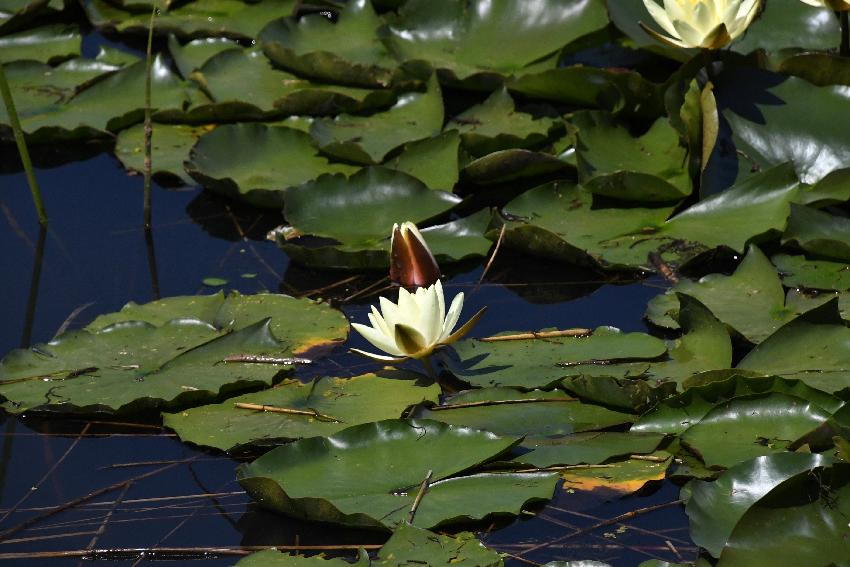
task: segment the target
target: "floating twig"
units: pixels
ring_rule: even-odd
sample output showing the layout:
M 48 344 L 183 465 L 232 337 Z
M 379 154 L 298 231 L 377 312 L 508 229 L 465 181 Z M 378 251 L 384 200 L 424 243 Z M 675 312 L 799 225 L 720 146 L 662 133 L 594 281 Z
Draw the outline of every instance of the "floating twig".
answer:
M 593 330 L 584 328 L 575 328 L 571 329 L 550 331 L 529 332 L 507 335 L 492 336 L 477 339 L 482 342 L 494 342 L 520 340 L 528 340 L 567 337 L 584 337 L 592 335 Z
M 230 363 L 251 363 L 277 365 L 293 365 L 300 364 L 304 365 L 311 364 L 314 362 L 310 359 L 295 357 L 276 357 L 255 355 L 243 354 L 231 355 L 224 358 L 221 362 Z
M 495 259 L 504 238 L 506 228 L 507 224 L 502 224 L 499 235 L 492 253 L 490 256 L 478 281 L 478 284 L 481 284 L 489 271 Z
M 664 278 L 674 284 L 679 282 L 679 277 L 670 265 L 664 261 L 660 253 L 654 251 L 649 253 L 649 261 Z
M 30 381 L 55 381 L 53 380 L 60 381 L 74 378 L 97 371 L 98 367 L 86 367 L 88 368 L 77 369 L 68 371 L 64 370 L 42 375 L 24 377 L 0 381 L 0 385 L 7 385 Z
M 290 415 L 299 415 L 311 417 L 324 422 L 331 422 L 342 423 L 343 421 L 334 417 L 321 413 L 313 409 L 305 410 L 301 410 L 268 405 L 248 403 L 244 402 L 236 402 L 234 405 L 236 408 L 273 413 L 278 413 Z
M 409 525 L 413 523 L 416 513 L 421 502 L 429 488 L 431 479 L 433 475 L 433 470 L 428 470 L 427 474 L 420 485 L 419 490 L 409 512 L 408 521 Z
M 468 402 L 456 404 L 450 404 L 435 406 L 428 408 L 431 411 L 441 411 L 477 407 L 504 405 L 532 403 L 561 402 L 577 402 L 579 399 L 568 397 L 557 397 L 555 398 L 532 398 L 504 400 L 485 400 L 473 402 Z

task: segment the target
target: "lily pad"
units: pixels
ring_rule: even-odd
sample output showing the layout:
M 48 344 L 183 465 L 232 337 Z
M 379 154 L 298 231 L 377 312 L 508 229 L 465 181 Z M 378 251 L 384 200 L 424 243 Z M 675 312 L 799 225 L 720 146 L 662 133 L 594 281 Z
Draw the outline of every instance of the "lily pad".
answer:
M 443 125 L 444 115 L 443 104 L 440 87 L 435 76 L 431 76 L 424 93 L 412 92 L 399 95 L 397 103 L 388 110 L 368 116 L 356 116 L 344 114 L 332 119 L 328 118 L 316 120 L 309 131 L 323 152 L 338 158 L 364 164 L 376 164 L 382 162 L 389 152 L 405 143 L 434 136 L 440 133 Z
M 435 67 L 446 71 L 455 79 L 465 79 L 477 74 L 493 74 L 505 76 L 520 72 L 527 65 L 553 55 L 575 40 L 604 28 L 608 23 L 604 7 L 600 2 L 587 0 L 566 4 L 553 0 L 548 0 L 532 3 L 516 0 L 495 3 L 484 0 L 475 0 L 469 3 L 459 3 L 452 0 L 408 0 L 399 10 L 398 18 L 390 23 L 389 40 L 401 60 L 425 60 Z
M 433 407 L 423 407 L 416 411 L 416 417 L 430 419 L 456 425 L 488 430 L 500 435 L 525 435 L 533 438 L 566 435 L 578 432 L 602 429 L 631 422 L 635 416 L 610 410 L 600 406 L 582 403 L 560 391 L 548 391 L 534 390 L 523 392 L 510 388 L 498 387 L 470 390 L 453 396 L 444 405 Z
M 749 508 L 772 490 L 793 476 L 830 464 L 832 459 L 821 455 L 801 453 L 778 453 L 758 457 L 739 463 L 726 471 L 714 482 L 694 480 L 688 484 L 685 490 L 689 497 L 685 510 L 690 519 L 691 537 L 695 543 L 706 550 L 714 557 L 718 557 L 737 524 Z
M 833 215 L 823 211 L 803 206 L 793 205 L 787 228 L 782 239 L 783 245 L 789 245 L 800 249 L 816 257 L 847 262 L 850 261 L 850 219 Z
M 469 532 L 462 532 L 454 536 L 440 535 L 411 526 L 402 524 L 395 530 L 390 538 L 378 552 L 373 565 L 389 567 L 403 567 L 415 564 L 425 564 L 429 563 L 437 565 L 445 564 L 460 567 L 502 567 L 503 562 L 500 554 L 487 548 Z
M 9 62 L 17 60 L 32 60 L 55 65 L 63 61 L 80 55 L 82 37 L 77 26 L 65 24 L 52 24 L 0 37 L 0 62 Z
M 278 115 L 324 115 L 358 111 L 393 104 L 396 95 L 386 90 L 376 90 L 314 83 L 297 77 L 289 73 L 271 68 L 271 63 L 258 49 L 242 50 L 225 50 L 212 57 L 192 76 L 205 90 L 215 103 L 212 108 L 203 106 L 192 109 L 197 114 L 209 113 L 220 118 L 262 118 Z
M 284 127 L 252 123 L 222 125 L 201 137 L 191 151 L 184 167 L 190 176 L 205 187 L 228 196 L 239 198 L 258 206 L 277 208 L 282 207 L 284 190 L 307 182 L 327 173 L 352 174 L 356 168 L 342 164 L 332 164 L 320 156 L 309 135 L 297 130 Z
M 190 150 L 201 136 L 212 130 L 213 126 L 201 126 L 154 124 L 152 136 L 152 170 L 154 175 L 164 175 L 179 179 L 184 185 L 195 185 L 195 181 L 186 173 L 183 164 L 189 158 Z M 115 151 L 116 156 L 128 170 L 139 172 L 144 171 L 144 126 L 139 124 L 120 132 L 117 137 Z
M 297 380 L 286 380 L 274 388 L 229 399 L 219 404 L 203 406 L 177 413 L 163 414 L 164 424 L 176 431 L 183 441 L 228 451 L 244 449 L 247 444 L 254 448 L 268 448 L 299 438 L 331 435 L 353 425 L 401 417 L 406 408 L 424 401 L 436 402 L 440 393 L 439 386 L 418 387 L 412 379 L 399 379 L 372 374 L 365 374 L 348 379 L 327 377 L 319 378 L 312 383 L 305 384 Z M 251 410 L 236 407 L 237 402 L 307 412 L 300 414 Z
M 636 454 L 650 454 L 655 452 L 665 435 L 654 433 L 588 432 L 554 438 L 525 440 L 520 447 L 532 450 L 512 459 L 516 462 L 540 468 L 545 468 L 558 465 L 601 464 L 609 460 L 625 457 Z
M 529 148 L 543 144 L 560 124 L 554 119 L 546 117 L 535 119 L 529 114 L 516 111 L 514 102 L 507 90 L 503 88 L 492 93 L 484 102 L 469 109 L 451 119 L 445 128 L 453 128 L 460 132 L 465 149 L 474 156 L 479 157 L 497 151 L 513 148 Z
M 281 372 L 292 367 L 284 363 L 223 362 L 228 356 L 258 356 L 287 357 L 302 353 L 314 347 L 331 345 L 345 337 L 348 326 L 340 313 L 318 304 L 281 295 L 264 294 L 249 296 L 219 294 L 203 298 L 175 297 L 144 305 L 129 304 L 120 312 L 99 317 L 86 329 L 63 334 L 49 343 L 11 352 L 0 363 L 0 391 L 7 411 L 18 413 L 34 409 L 61 413 L 78 412 L 89 414 L 96 412 L 139 413 L 161 408 L 176 409 L 210 402 L 227 393 L 272 383 Z
M 759 456 L 786 450 L 790 444 L 825 422 L 831 416 L 829 412 L 809 401 L 782 393 L 772 393 L 739 397 L 718 405 L 711 409 L 698 421 L 681 434 L 681 442 L 698 455 L 708 467 L 730 467 L 740 462 Z
M 297 0 L 258 0 L 251 2 L 244 2 L 240 0 L 204 0 L 182 3 L 160 13 L 155 22 L 155 34 L 173 34 L 182 38 L 189 38 L 213 36 L 240 39 L 254 39 L 268 22 L 292 14 Z M 112 30 L 122 33 L 147 33 L 150 22 L 150 11 L 136 12 L 126 10 L 106 0 L 91 0 L 82 4 L 90 21 L 97 28 Z
M 770 259 L 776 267 L 784 285 L 790 287 L 801 287 L 811 289 L 846 291 L 850 290 L 850 264 L 823 260 L 812 260 L 802 256 L 796 256 L 784 254 L 777 254 Z
M 650 360 L 663 355 L 668 351 L 663 341 L 642 333 L 624 333 L 612 327 L 600 327 L 587 337 L 572 337 L 484 342 L 478 339 L 466 339 L 453 345 L 458 357 L 448 360 L 449 369 L 460 379 L 476 387 L 507 386 L 523 388 L 544 388 L 557 382 L 565 376 L 573 374 L 571 366 L 603 360 L 642 359 Z
M 327 558 L 322 555 L 306 556 L 283 553 L 273 549 L 252 553 L 237 562 L 233 567 L 370 567 L 368 552 L 362 551 L 356 563 L 352 563 L 341 558 Z
M 168 48 L 180 73 L 184 79 L 189 79 L 194 71 L 199 70 L 205 63 L 218 54 L 228 50 L 243 50 L 237 41 L 225 38 L 202 38 L 191 41 L 182 46 L 173 34 L 168 40 Z
M 598 111 L 576 113 L 570 120 L 577 129 L 574 135 L 580 183 L 593 193 L 629 201 L 648 202 L 661 202 L 681 200 L 692 192 L 692 187 L 687 166 L 687 150 L 680 145 L 678 132 L 663 118 L 658 119 L 643 136 L 635 138 L 624 128 L 615 123 L 610 114 Z
M 850 330 L 840 316 L 837 298 L 832 300 L 797 317 L 782 327 L 746 355 L 737 366 L 741 369 L 799 379 L 811 386 L 830 392 L 850 387 Z
M 418 179 L 431 189 L 451 191 L 457 182 L 459 175 L 459 159 L 460 137 L 457 131 L 449 130 L 435 137 L 405 144 L 401 154 L 391 161 L 386 163 L 385 167 L 406 173 Z
M 2 0 L 0 3 L 0 35 L 9 33 L 23 28 L 39 18 L 54 15 L 63 10 L 65 3 L 61 0 Z
M 603 468 L 594 467 L 570 469 L 563 471 L 561 475 L 564 481 L 563 488 L 567 490 L 595 491 L 612 492 L 622 495 L 634 493 L 641 489 L 649 482 L 663 480 L 673 460 L 673 456 L 665 451 L 658 451 L 639 459 L 629 459 L 607 463 Z
M 397 63 L 380 40 L 377 33 L 383 22 L 374 10 L 370 0 L 350 0 L 339 10 L 337 20 L 333 23 L 323 13 L 308 14 L 297 20 L 289 18 L 274 21 L 263 30 L 260 38 L 265 52 L 275 63 L 300 75 L 334 83 L 370 87 L 386 87 L 390 85 Z
M 797 194 L 799 185 L 789 164 L 754 175 L 730 189 L 705 199 L 666 221 L 673 209 L 669 207 L 641 208 L 596 208 L 592 193 L 582 187 L 564 182 L 553 182 L 525 192 L 507 205 L 505 211 L 517 219 L 507 223 L 505 242 L 508 246 L 541 257 L 572 263 L 589 264 L 611 269 L 653 269 L 647 259 L 648 253 L 657 251 L 665 261 L 674 265 L 679 265 L 721 245 L 742 253 L 749 243 L 765 239 L 785 228 L 790 209 L 790 202 Z
M 647 313 L 653 323 L 670 328 L 678 328 L 676 321 L 678 311 L 674 294 L 684 294 L 695 298 L 711 310 L 714 315 L 732 330 L 754 344 L 758 344 L 800 313 L 791 306 L 786 306 L 785 293 L 778 274 L 769 260 L 756 246 L 750 246 L 748 253 L 732 275 L 710 274 L 697 281 L 682 279 L 664 295 L 653 299 Z
M 482 185 L 489 185 L 497 183 L 505 183 L 524 178 L 532 178 L 564 171 L 572 168 L 570 164 L 556 157 L 549 154 L 521 149 L 511 149 L 495 152 L 474 160 L 465 165 L 462 172 L 465 178 L 475 184 Z
M 527 501 L 550 499 L 558 475 L 509 473 L 503 474 L 482 474 L 448 478 L 475 467 L 508 451 L 519 442 L 519 438 L 497 436 L 488 432 L 453 426 L 427 420 L 388 420 L 351 427 L 329 438 L 319 437 L 308 438 L 274 449 L 257 460 L 238 469 L 237 476 L 242 487 L 264 507 L 299 518 L 349 525 L 388 529 L 404 522 L 421 484 L 431 470 L 432 483 L 419 503 L 413 526 L 432 527 L 451 521 L 481 519 L 492 513 L 518 513 Z

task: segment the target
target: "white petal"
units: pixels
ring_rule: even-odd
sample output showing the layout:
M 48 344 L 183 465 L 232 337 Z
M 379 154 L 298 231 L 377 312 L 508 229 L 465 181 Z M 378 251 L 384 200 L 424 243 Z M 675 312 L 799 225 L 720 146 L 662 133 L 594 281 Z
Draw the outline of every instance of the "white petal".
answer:
M 678 37 L 675 28 L 665 10 L 653 0 L 643 0 L 644 4 L 651 16 L 667 33 Z
M 362 349 L 351 348 L 350 351 L 379 361 L 396 363 L 401 362 L 405 360 L 410 357 L 401 356 L 397 357 L 376 354 L 361 350 Z
M 460 316 L 462 309 L 464 300 L 464 296 L 463 292 L 459 292 L 454 298 L 450 306 L 449 311 L 444 322 L 440 340 L 444 340 L 450 335 Z
M 394 333 L 393 329 L 395 325 L 400 319 L 399 310 L 396 304 L 393 303 L 388 299 L 382 296 L 378 298 L 381 308 L 381 314 L 384 319 L 388 329 L 387 335 L 391 335 Z
M 394 334 L 390 331 L 389 327 L 383 317 L 374 305 L 370 307 L 372 312 L 369 318 L 372 323 L 373 327 L 379 330 L 386 335 L 391 336 Z
M 371 344 L 384 351 L 394 355 L 400 355 L 404 353 L 395 343 L 394 337 L 389 337 L 378 330 L 368 326 L 356 323 L 352 323 L 352 327 L 362 335 Z

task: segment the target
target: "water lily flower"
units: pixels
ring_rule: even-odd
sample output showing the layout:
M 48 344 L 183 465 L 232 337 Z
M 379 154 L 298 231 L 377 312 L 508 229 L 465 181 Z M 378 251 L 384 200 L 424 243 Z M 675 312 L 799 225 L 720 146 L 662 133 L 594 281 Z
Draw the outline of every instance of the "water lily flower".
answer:
M 641 27 L 652 36 L 662 42 L 675 47 L 690 48 L 699 48 L 713 50 L 722 48 L 744 33 L 759 11 L 761 0 L 663 0 L 663 8 L 653 0 L 643 0 L 645 6 L 652 17 L 670 36 L 663 35 L 640 22 Z
M 414 223 L 407 221 L 400 226 L 396 223 L 393 227 L 390 248 L 390 279 L 406 287 L 427 287 L 438 281 L 440 274 L 439 266 L 421 234 Z
M 351 350 L 379 361 L 397 363 L 410 358 L 427 360 L 436 348 L 455 342 L 466 334 L 484 313 L 485 309 L 482 309 L 456 331 L 452 333 L 461 313 L 464 297 L 462 292 L 455 296 L 447 313 L 441 281 L 437 280 L 434 284 L 426 288 L 422 286 L 412 293 L 403 288 L 399 288 L 398 305 L 383 296 L 379 298 L 381 310 L 372 305 L 369 316 L 371 327 L 353 322 L 352 327 L 372 344 L 391 356 L 375 354 L 356 349 Z
M 828 8 L 834 11 L 841 12 L 846 11 L 850 11 L 850 1 L 846 0 L 800 0 L 803 2 L 812 6 Z

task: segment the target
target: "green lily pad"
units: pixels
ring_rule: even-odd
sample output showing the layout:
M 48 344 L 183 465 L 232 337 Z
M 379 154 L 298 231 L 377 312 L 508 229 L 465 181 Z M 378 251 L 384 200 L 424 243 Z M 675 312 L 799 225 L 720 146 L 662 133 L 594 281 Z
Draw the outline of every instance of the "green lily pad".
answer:
M 721 567 L 741 567 L 754 564 L 769 554 L 772 566 L 789 567 L 806 564 L 819 565 L 844 565 L 850 553 L 850 529 L 846 520 L 850 512 L 850 467 L 845 463 L 836 463 L 830 468 L 802 472 L 780 484 L 748 509 L 740 519 L 726 542 L 717 565 Z
M 554 54 L 573 41 L 604 28 L 608 23 L 604 7 L 601 2 L 583 2 L 579 4 L 566 4 L 552 0 L 545 0 L 531 4 L 518 0 L 495 3 L 479 0 L 467 4 L 446 0 L 408 0 L 399 10 L 398 18 L 390 22 L 389 41 L 401 60 L 425 60 L 435 67 L 446 71 L 456 79 L 465 79 L 477 74 L 492 74 L 507 76 L 520 72 L 524 67 Z
M 809 385 L 826 391 L 833 392 L 850 386 L 850 330 L 840 316 L 837 298 L 832 300 L 797 317 L 782 327 L 746 355 L 737 366 L 741 369 L 799 379 Z
M 52 24 L 0 37 L 0 62 L 9 62 L 17 60 L 32 60 L 55 65 L 63 61 L 80 55 L 82 37 L 77 26 L 65 24 Z
M 191 151 L 184 167 L 190 176 L 205 187 L 217 192 L 244 200 L 258 206 L 278 208 L 283 205 L 284 189 L 303 184 L 327 173 L 337 173 L 349 175 L 357 169 L 343 164 L 332 164 L 320 156 L 309 135 L 290 128 L 251 123 L 222 125 L 201 137 Z
M 714 557 L 718 557 L 730 535 L 747 510 L 772 490 L 793 476 L 830 464 L 832 459 L 821 455 L 801 453 L 778 453 L 757 457 L 738 464 L 725 471 L 714 483 L 696 480 L 690 482 L 685 489 L 688 499 L 685 510 L 690 519 L 691 537 L 695 543 L 706 550 Z
M 776 267 L 784 285 L 790 287 L 799 287 L 811 289 L 825 290 L 846 291 L 850 290 L 850 264 L 823 260 L 812 260 L 802 256 L 796 256 L 784 254 L 777 254 L 770 259 Z
M 650 360 L 663 355 L 668 351 L 663 341 L 642 333 L 623 333 L 612 327 L 600 327 L 587 337 L 572 337 L 484 342 L 478 339 L 467 339 L 452 345 L 458 357 L 448 360 L 449 369 L 460 379 L 476 387 L 505 386 L 524 388 L 545 388 L 574 373 L 572 367 L 584 363 L 592 363 L 602 360 L 643 359 Z
M 610 408 L 631 413 L 642 413 L 656 404 L 660 400 L 674 394 L 678 385 L 674 382 L 651 383 L 643 377 L 618 378 L 611 376 L 582 374 L 563 379 L 560 383 L 561 387 L 587 401 L 602 404 Z M 648 364 L 644 368 L 652 368 L 652 364 Z
M 283 114 L 306 115 L 323 115 L 357 111 L 392 104 L 396 96 L 388 90 L 377 90 L 313 83 L 286 72 L 273 69 L 269 60 L 258 49 L 244 50 L 234 50 L 230 49 L 213 56 L 191 77 L 203 87 L 214 103 L 213 107 L 203 106 L 194 108 L 193 112 L 199 114 L 208 113 L 219 118 L 263 118 Z
M 381 162 L 390 151 L 408 142 L 431 137 L 440 133 L 443 125 L 444 115 L 443 104 L 440 87 L 435 76 L 432 76 L 424 93 L 412 92 L 400 95 L 396 104 L 386 111 L 367 116 L 356 116 L 344 114 L 332 119 L 328 118 L 316 120 L 309 131 L 323 152 L 342 159 L 364 164 L 376 164 Z
M 219 404 L 203 406 L 176 413 L 164 414 L 163 423 L 178 433 L 182 441 L 229 451 L 250 447 L 272 447 L 298 438 L 331 435 L 353 425 L 400 417 L 406 408 L 424 401 L 436 402 L 440 393 L 439 385 L 424 387 L 416 385 L 414 380 L 388 377 L 372 374 L 366 374 L 347 379 L 326 377 L 316 379 L 312 384 L 305 384 L 297 380 L 287 380 L 271 389 L 232 398 Z M 305 412 L 315 412 L 313 416 L 251 410 L 234 407 L 236 403 L 246 403 Z
M 549 154 L 521 149 L 509 149 L 495 152 L 474 160 L 464 166 L 462 172 L 464 177 L 472 183 L 480 185 L 490 185 L 498 183 L 505 183 L 524 178 L 532 178 L 571 169 L 571 165 L 556 157 Z
M 194 71 L 198 70 L 208 61 L 216 55 L 228 50 L 242 51 L 242 49 L 238 42 L 230 39 L 217 37 L 195 39 L 182 46 L 174 35 L 168 37 L 168 48 L 180 73 L 185 79 L 189 79 Z
M 751 177 L 728 190 L 705 199 L 666 221 L 673 209 L 669 207 L 643 208 L 595 208 L 593 194 L 579 186 L 564 182 L 553 182 L 525 192 L 506 206 L 505 211 L 518 219 L 508 222 L 505 237 L 505 245 L 540 257 L 572 263 L 589 264 L 610 269 L 653 269 L 647 259 L 648 253 L 657 251 L 665 261 L 673 265 L 681 264 L 721 245 L 742 253 L 749 242 L 764 239 L 784 229 L 790 210 L 790 201 L 797 195 L 799 184 L 790 165 L 784 165 Z
M 715 380 L 708 380 L 703 383 L 696 382 L 683 392 L 658 402 L 656 406 L 637 420 L 630 430 L 634 432 L 651 432 L 671 434 L 680 434 L 699 421 L 713 408 L 739 397 L 777 393 L 804 400 L 833 413 L 843 406 L 843 402 L 840 398 L 808 386 L 799 380 L 790 380 L 775 376 L 759 376 L 749 375 L 744 371 L 738 370 L 726 375 L 720 375 Z
M 650 302 L 647 315 L 653 323 L 663 327 L 677 328 L 678 307 L 675 298 L 676 293 L 694 297 L 711 310 L 714 315 L 732 330 L 754 344 L 758 344 L 800 313 L 786 303 L 785 294 L 780 278 L 770 261 L 756 246 L 750 246 L 748 253 L 732 275 L 710 274 L 697 281 L 682 279 L 663 296 L 658 296 Z
M 645 455 L 655 452 L 665 435 L 654 433 L 588 432 L 554 438 L 525 440 L 520 447 L 532 450 L 515 458 L 511 461 L 541 468 L 545 468 L 558 465 L 601 464 L 609 460 L 637 454 Z
M 449 130 L 435 137 L 405 144 L 401 154 L 394 159 L 386 163 L 385 167 L 406 173 L 418 179 L 431 189 L 451 191 L 457 182 L 459 175 L 459 159 L 460 137 L 457 131 Z
M 782 244 L 799 248 L 816 257 L 841 261 L 850 261 L 850 219 L 833 215 L 806 206 L 792 205 L 791 213 L 786 231 L 783 235 Z
M 642 137 L 635 138 L 624 128 L 616 124 L 610 114 L 598 111 L 576 113 L 569 121 L 576 127 L 575 142 L 580 183 L 593 193 L 630 201 L 647 202 L 660 202 L 681 200 L 692 192 L 692 187 L 687 167 L 687 150 L 680 146 L 679 133 L 663 118 L 658 119 Z
M 440 535 L 415 527 L 403 524 L 395 530 L 390 538 L 378 552 L 377 558 L 371 565 L 390 567 L 404 567 L 417 564 L 451 565 L 461 567 L 503 567 L 503 562 L 500 554 L 487 548 L 469 532 L 462 532 L 454 536 Z
M 154 124 L 152 136 L 152 171 L 154 175 L 164 175 L 176 178 L 186 185 L 195 185 L 195 181 L 186 173 L 183 164 L 189 157 L 190 151 L 200 137 L 211 130 L 213 126 L 199 126 L 160 124 Z M 115 150 L 116 156 L 128 170 L 139 172 L 144 171 L 144 126 L 139 124 L 118 133 Z
M 516 111 L 514 102 L 507 90 L 503 88 L 492 93 L 484 102 L 469 109 L 451 119 L 445 127 L 456 129 L 461 135 L 465 149 L 474 156 L 479 157 L 497 151 L 513 148 L 528 148 L 543 144 L 560 124 L 554 119 L 547 117 L 535 119 L 529 114 Z
M 263 30 L 260 38 L 265 52 L 275 63 L 300 75 L 334 83 L 370 87 L 386 87 L 390 85 L 397 63 L 380 40 L 377 33 L 383 22 L 375 12 L 369 0 L 351 0 L 340 10 L 336 22 L 332 22 L 322 13 L 308 14 L 297 20 L 289 18 L 274 21 Z
M 0 35 L 4 35 L 23 28 L 42 17 L 55 15 L 64 9 L 64 2 L 61 0 L 2 0 L 0 3 Z
M 237 562 L 233 567 L 370 567 L 371 563 L 367 552 L 361 550 L 357 563 L 352 563 L 341 558 L 327 558 L 322 555 L 306 556 L 283 553 L 273 549 L 252 553 Z
M 840 205 L 850 200 L 850 168 L 844 168 L 835 170 L 829 173 L 819 181 L 813 185 L 807 186 L 801 191 L 797 202 L 802 205 L 806 205 L 818 208 L 834 205 Z
M 312 437 L 279 447 L 237 470 L 238 480 L 245 490 L 264 507 L 295 517 L 354 526 L 390 528 L 404 522 L 421 484 L 430 470 L 432 483 L 420 502 L 413 524 L 422 527 L 432 527 L 451 521 L 481 519 L 492 513 L 518 513 L 523 505 L 530 500 L 545 500 L 551 497 L 557 476 L 545 474 L 482 474 L 449 478 L 507 452 L 519 442 L 519 438 L 497 436 L 488 432 L 453 426 L 427 420 L 389 420 L 351 427 L 329 438 Z
M 642 77 L 639 73 L 623 69 L 607 69 L 578 65 L 545 70 L 538 73 L 528 73 L 509 79 L 506 84 L 509 90 L 531 97 L 567 104 L 580 108 L 596 108 L 614 113 L 657 115 L 661 114 L 660 99 L 657 86 Z
M 212 36 L 239 39 L 255 39 L 265 25 L 273 20 L 290 15 L 297 4 L 296 0 L 258 0 L 250 2 L 239 0 L 204 0 L 183 3 L 160 13 L 155 21 L 154 28 L 156 34 L 173 34 L 181 38 L 207 37 Z M 114 3 L 106 0 L 90 0 L 83 4 L 88 19 L 96 28 L 112 30 L 121 33 L 147 33 L 150 22 L 150 11 L 136 12 L 123 9 Z
M 235 293 L 226 298 L 221 294 L 205 297 L 174 297 L 144 305 L 129 304 L 120 312 L 101 316 L 85 329 L 64 334 L 49 343 L 11 352 L 0 363 L 0 391 L 7 411 L 18 413 L 34 409 L 53 412 L 93 412 L 139 413 L 161 408 L 176 409 L 210 402 L 227 393 L 271 383 L 288 365 L 222 361 L 229 356 L 258 356 L 289 357 L 319 346 L 329 346 L 345 337 L 348 325 L 341 314 L 322 305 L 281 295 L 263 294 L 245 297 Z M 294 318 L 301 322 L 298 326 L 291 324 Z
M 640 459 L 628 459 L 606 463 L 605 467 L 596 467 L 580 468 L 564 470 L 561 474 L 564 481 L 563 488 L 567 490 L 594 491 L 612 492 L 622 495 L 634 493 L 641 489 L 649 482 L 663 480 L 673 460 L 673 456 L 665 451 L 657 451 Z
M 850 133 L 834 118 L 847 106 L 850 94 L 844 86 L 817 87 L 802 79 L 749 69 L 730 68 L 720 75 L 715 86 L 718 108 L 731 129 L 736 149 L 746 156 L 740 158 L 748 169 L 753 162 L 757 167 L 765 168 L 788 162 L 793 163 L 799 178 L 805 183 L 814 184 L 834 170 L 850 167 Z
M 415 412 L 416 417 L 430 419 L 456 425 L 488 430 L 500 435 L 525 435 L 532 438 L 568 435 L 577 432 L 596 430 L 633 422 L 634 416 L 589 404 L 584 404 L 560 391 L 550 391 L 534 390 L 523 392 L 510 388 L 498 387 L 465 391 L 452 397 L 442 406 L 421 408 Z M 482 403 L 486 405 L 464 406 Z
M 773 393 L 739 397 L 715 406 L 680 435 L 681 442 L 698 455 L 708 467 L 730 467 L 738 463 L 758 456 L 785 451 L 791 443 L 822 424 L 830 417 L 830 413 L 812 402 L 784 393 Z

